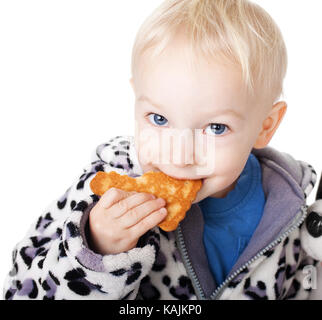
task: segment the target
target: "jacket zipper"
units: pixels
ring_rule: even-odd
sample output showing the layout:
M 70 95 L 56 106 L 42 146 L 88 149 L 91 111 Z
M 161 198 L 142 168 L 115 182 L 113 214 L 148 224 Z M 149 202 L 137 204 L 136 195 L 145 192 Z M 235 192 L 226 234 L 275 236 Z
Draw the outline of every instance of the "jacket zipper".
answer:
M 198 299 L 205 300 L 205 295 L 203 291 L 199 280 L 193 268 L 190 260 L 188 254 L 184 241 L 182 232 L 180 224 L 179 224 L 178 228 L 177 228 L 175 233 L 176 235 L 176 239 L 178 244 L 178 248 L 180 252 L 189 277 L 192 282 L 192 285 L 194 289 Z
M 210 299 L 214 300 L 219 298 L 222 293 L 227 286 L 230 281 L 232 280 L 247 267 L 256 260 L 262 256 L 265 252 L 269 250 L 275 246 L 280 242 L 288 235 L 302 224 L 305 219 L 307 215 L 307 205 L 303 205 L 301 208 L 301 213 L 300 217 L 296 219 L 294 223 L 276 239 L 269 244 L 257 254 L 238 269 L 230 276 L 210 295 Z M 198 298 L 203 300 L 206 299 L 199 280 L 193 268 L 187 252 L 183 237 L 182 231 L 180 225 L 179 226 L 176 233 L 177 237 L 177 242 L 179 246 L 179 250 L 183 259 L 184 264 L 187 270 L 187 272 L 191 280 L 197 296 Z

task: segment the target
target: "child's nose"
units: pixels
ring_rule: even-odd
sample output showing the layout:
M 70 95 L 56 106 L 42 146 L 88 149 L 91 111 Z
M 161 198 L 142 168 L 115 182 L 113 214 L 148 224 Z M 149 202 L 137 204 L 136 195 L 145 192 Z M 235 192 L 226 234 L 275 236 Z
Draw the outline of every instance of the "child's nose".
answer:
M 192 166 L 195 162 L 195 160 L 193 152 L 186 151 L 184 148 L 181 148 L 172 153 L 172 163 L 175 167 L 182 168 L 188 167 Z

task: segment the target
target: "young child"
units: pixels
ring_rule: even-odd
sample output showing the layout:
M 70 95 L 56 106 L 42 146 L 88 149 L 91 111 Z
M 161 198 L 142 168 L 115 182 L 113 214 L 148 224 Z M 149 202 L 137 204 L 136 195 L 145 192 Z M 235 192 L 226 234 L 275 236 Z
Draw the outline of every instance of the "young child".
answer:
M 280 100 L 287 63 L 286 49 L 280 31 L 270 16 L 260 7 L 246 0 L 166 0 L 153 13 L 140 28 L 133 47 L 131 83 L 136 97 L 135 111 L 136 131 L 135 136 L 117 136 L 96 147 L 90 163 L 66 192 L 47 207 L 13 251 L 13 267 L 6 279 L 3 295 L 7 299 L 311 299 L 315 268 L 322 257 L 321 217 L 322 199 L 309 206 L 305 202 L 316 181 L 316 173 L 310 165 L 267 146 L 282 120 L 287 108 L 286 103 Z M 149 193 L 127 192 L 112 187 L 101 198 L 93 194 L 89 185 L 97 171 L 113 171 L 133 177 L 139 176 L 148 171 L 160 171 L 177 179 L 202 179 L 203 184 L 185 218 L 174 232 L 165 232 L 157 226 L 166 216 L 164 199 L 156 199 Z M 146 153 L 141 152 L 146 146 L 138 133 L 146 131 L 164 135 L 169 129 L 186 130 L 201 129 L 203 135 L 215 144 L 215 166 L 213 171 L 199 175 L 197 169 L 202 168 L 203 154 L 193 149 L 189 154 L 193 161 L 182 160 L 184 147 L 176 148 L 182 159 L 166 163 L 149 159 Z M 159 153 L 161 145 L 155 142 L 153 151 Z

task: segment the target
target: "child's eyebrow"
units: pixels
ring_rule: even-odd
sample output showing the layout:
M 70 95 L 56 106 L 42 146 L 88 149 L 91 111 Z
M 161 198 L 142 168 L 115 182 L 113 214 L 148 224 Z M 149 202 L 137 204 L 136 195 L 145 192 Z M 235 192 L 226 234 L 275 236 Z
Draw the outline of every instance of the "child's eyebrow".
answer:
M 245 118 L 244 116 L 233 109 L 224 109 L 226 110 L 222 110 L 216 113 L 210 112 L 211 113 L 206 113 L 205 116 L 209 117 L 213 117 L 222 115 L 229 114 L 238 118 L 241 120 L 245 120 Z M 153 102 L 151 99 L 144 95 L 141 95 L 138 99 L 138 101 L 146 101 L 150 104 L 154 106 L 160 110 L 161 111 L 166 109 L 162 106 L 158 104 Z

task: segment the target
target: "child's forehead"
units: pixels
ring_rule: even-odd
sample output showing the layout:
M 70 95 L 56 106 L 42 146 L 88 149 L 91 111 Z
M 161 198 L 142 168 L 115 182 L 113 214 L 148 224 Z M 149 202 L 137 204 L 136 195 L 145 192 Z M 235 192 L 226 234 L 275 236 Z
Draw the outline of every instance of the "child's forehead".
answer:
M 244 86 L 239 72 L 223 65 L 212 66 L 206 67 L 202 65 L 197 69 L 193 71 L 186 67 L 184 63 L 180 62 L 176 64 L 169 60 L 164 59 L 151 63 L 144 64 L 144 71 L 137 84 L 137 94 L 138 100 L 151 103 L 151 101 L 160 106 L 173 106 L 175 103 L 179 105 L 185 105 L 189 104 L 198 106 L 205 105 L 209 106 L 212 105 L 223 107 L 228 107 L 233 105 L 250 104 L 249 96 Z
M 209 91 L 210 92 L 217 90 L 223 91 L 245 91 L 246 87 L 242 77 L 241 68 L 235 64 L 226 60 L 205 58 L 201 56 L 190 57 L 188 52 L 180 47 L 168 48 L 160 55 L 152 57 L 148 53 L 142 57 L 137 68 L 138 71 L 136 76 L 138 84 L 152 91 L 152 87 L 160 87 L 160 90 L 172 88 L 175 89 L 181 87 L 187 89 L 191 92 Z
M 206 109 L 222 109 L 237 108 L 241 114 L 248 112 L 249 108 L 262 104 L 262 90 L 257 90 L 258 94 L 253 95 L 247 90 L 247 86 L 243 79 L 241 67 L 228 59 L 220 57 L 212 59 L 208 57 L 197 55 L 190 57 L 186 47 L 179 42 L 167 47 L 159 56 L 152 56 L 148 52 L 143 56 L 139 65 L 139 75 L 136 82 L 136 97 L 147 97 L 157 105 L 167 108 L 177 108 L 193 110 L 203 105 Z

